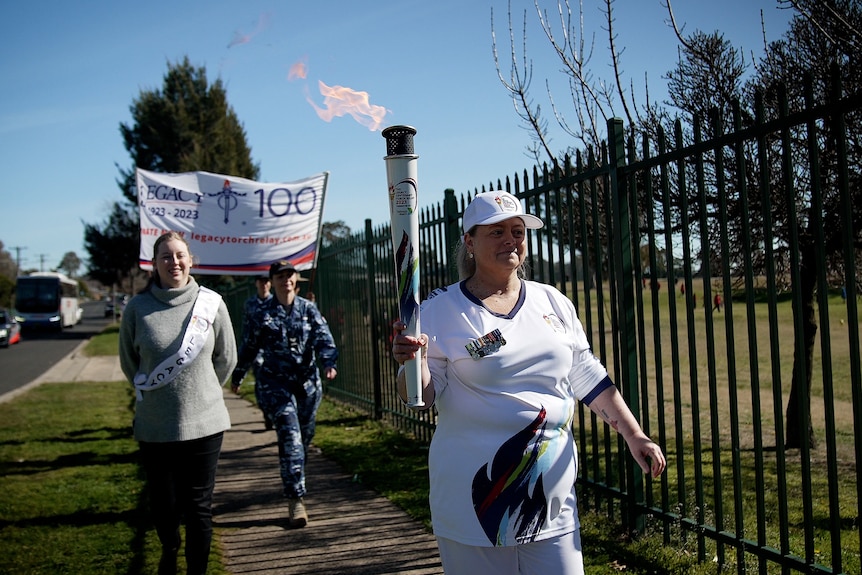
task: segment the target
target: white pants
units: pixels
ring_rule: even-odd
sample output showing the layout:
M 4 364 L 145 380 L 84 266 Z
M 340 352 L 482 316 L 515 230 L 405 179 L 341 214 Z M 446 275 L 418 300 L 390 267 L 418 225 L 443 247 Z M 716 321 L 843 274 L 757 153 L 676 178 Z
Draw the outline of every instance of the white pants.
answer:
M 462 544 L 446 538 L 436 537 L 445 575 L 584 575 L 580 535 L 579 530 L 557 537 L 520 545 L 501 547 L 481 547 Z

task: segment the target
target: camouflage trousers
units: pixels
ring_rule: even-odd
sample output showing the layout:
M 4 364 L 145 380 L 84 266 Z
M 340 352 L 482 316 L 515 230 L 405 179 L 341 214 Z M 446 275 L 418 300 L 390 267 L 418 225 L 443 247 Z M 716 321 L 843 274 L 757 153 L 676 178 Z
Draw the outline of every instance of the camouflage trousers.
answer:
M 283 385 L 268 384 L 264 380 L 260 382 L 258 402 L 266 417 L 273 423 L 277 436 L 279 463 L 284 495 L 289 498 L 298 498 L 306 495 L 305 465 L 309 447 L 315 434 L 316 424 L 316 416 L 322 397 L 322 385 L 319 380 L 306 382 L 301 392 L 297 394 L 293 393 Z

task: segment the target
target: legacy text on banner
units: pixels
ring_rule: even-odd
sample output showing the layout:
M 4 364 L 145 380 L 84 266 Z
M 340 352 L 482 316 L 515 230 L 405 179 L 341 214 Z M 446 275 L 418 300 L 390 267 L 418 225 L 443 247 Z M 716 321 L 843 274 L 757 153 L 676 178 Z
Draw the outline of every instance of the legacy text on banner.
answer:
M 143 270 L 152 270 L 153 245 L 158 236 L 169 230 L 183 234 L 196 258 L 194 271 L 199 274 L 222 275 L 264 275 L 272 262 L 281 259 L 290 260 L 299 271 L 316 267 L 328 171 L 295 181 L 282 183 L 264 183 L 242 178 L 199 171 L 175 174 L 165 174 L 137 169 L 136 176 L 141 238 L 139 265 Z

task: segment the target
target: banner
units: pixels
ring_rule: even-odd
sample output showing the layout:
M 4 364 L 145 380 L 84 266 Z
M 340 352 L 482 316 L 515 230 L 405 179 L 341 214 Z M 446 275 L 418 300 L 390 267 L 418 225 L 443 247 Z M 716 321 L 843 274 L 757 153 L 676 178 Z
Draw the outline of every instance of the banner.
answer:
M 186 239 L 195 258 L 193 273 L 216 275 L 266 275 L 272 262 L 282 259 L 290 260 L 299 271 L 316 267 L 328 171 L 304 179 L 286 183 L 263 183 L 237 177 L 201 172 L 165 174 L 136 169 L 141 241 L 139 264 L 142 270 L 152 270 L 153 244 L 160 235 L 168 231 L 178 232 Z

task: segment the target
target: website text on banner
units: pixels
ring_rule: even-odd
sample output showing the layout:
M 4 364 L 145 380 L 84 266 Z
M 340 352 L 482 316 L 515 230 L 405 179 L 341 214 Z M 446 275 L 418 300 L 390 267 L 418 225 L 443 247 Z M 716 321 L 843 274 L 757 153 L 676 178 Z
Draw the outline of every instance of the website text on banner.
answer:
M 204 172 L 164 174 L 137 169 L 136 174 L 140 219 L 141 244 L 139 262 L 141 269 L 152 270 L 153 243 L 165 231 L 175 231 L 184 235 L 196 257 L 195 271 L 200 274 L 221 275 L 255 275 L 266 274 L 272 262 L 282 259 L 290 260 L 299 271 L 316 267 L 328 171 L 304 179 L 285 183 L 262 183 L 242 178 Z

